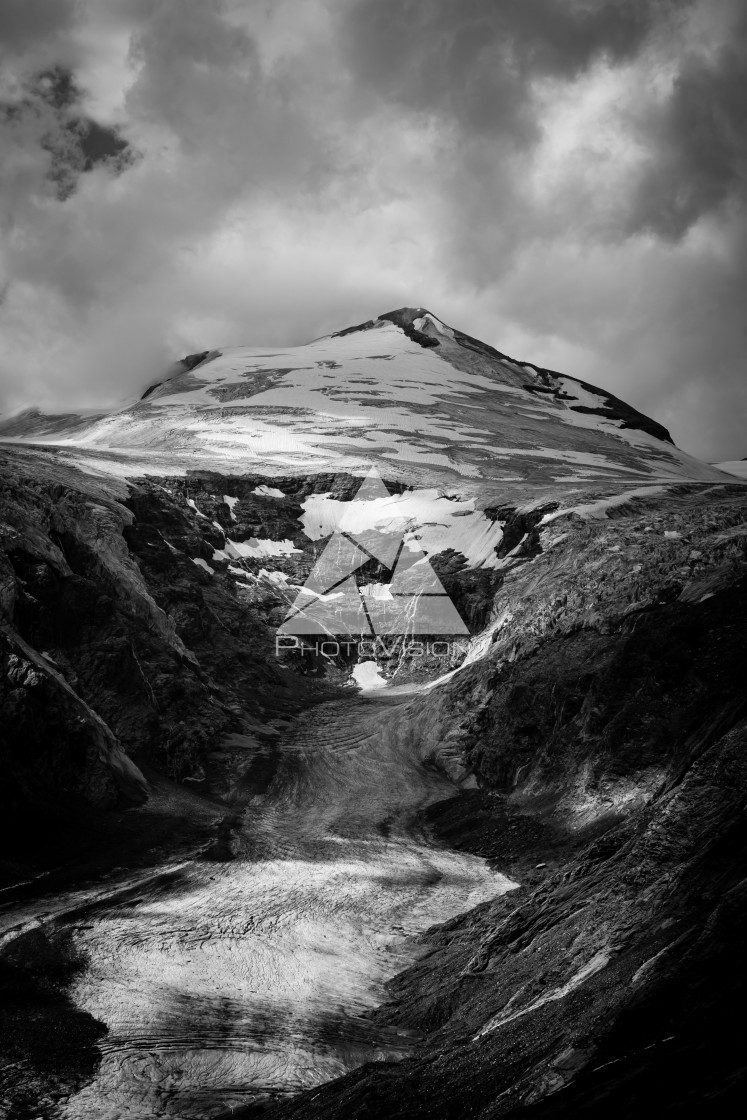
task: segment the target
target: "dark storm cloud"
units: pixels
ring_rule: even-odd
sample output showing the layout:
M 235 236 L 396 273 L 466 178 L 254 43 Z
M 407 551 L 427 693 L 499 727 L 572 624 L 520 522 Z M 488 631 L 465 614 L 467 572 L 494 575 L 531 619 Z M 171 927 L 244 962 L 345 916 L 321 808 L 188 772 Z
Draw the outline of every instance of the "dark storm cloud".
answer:
M 99 124 L 82 112 L 82 92 L 77 85 L 73 73 L 65 67 L 57 66 L 34 76 L 18 90 L 16 96 L 0 102 L 0 131 L 7 143 L 21 149 L 30 141 L 38 146 L 47 158 L 47 170 L 39 185 L 49 185 L 60 200 L 66 199 L 76 188 L 80 176 L 103 163 L 119 173 L 133 161 L 134 153 L 116 129 Z
M 382 100 L 413 112 L 436 116 L 452 128 L 453 141 L 472 164 L 490 164 L 490 149 L 464 154 L 470 141 L 501 141 L 503 156 L 539 143 L 543 133 L 543 112 L 534 95 L 543 78 L 569 84 L 602 58 L 612 67 L 635 59 L 659 36 L 677 28 L 677 19 L 696 8 L 694 0 L 617 0 L 593 4 L 567 0 L 358 0 L 343 17 L 344 52 L 357 80 Z M 623 237 L 645 229 L 667 238 L 678 238 L 703 215 L 745 191 L 747 76 L 747 7 L 736 2 L 728 39 L 706 54 L 697 42 L 683 48 L 669 96 L 657 105 L 645 104 L 639 120 L 629 119 L 627 126 L 647 153 L 636 182 L 620 184 L 619 234 Z M 468 194 L 486 193 L 492 205 L 497 188 L 504 190 L 513 172 L 498 164 L 475 176 L 470 169 Z M 464 195 L 464 185 L 454 183 L 454 195 Z M 520 191 L 513 203 L 521 211 Z
M 628 228 L 632 230 L 649 230 L 667 238 L 680 238 L 699 218 L 733 200 L 744 206 L 747 198 L 747 7 L 739 5 L 727 41 L 704 57 L 695 44 L 683 58 L 669 98 L 641 124 L 641 132 L 650 149 L 649 160 L 631 200 Z
M 584 3 L 568 0 L 391 0 L 358 0 L 343 18 L 346 55 L 357 77 L 385 100 L 395 101 L 410 110 L 442 115 L 469 133 L 504 136 L 523 146 L 539 137 L 541 125 L 532 102 L 532 84 L 543 77 L 571 80 L 602 56 L 615 63 L 637 54 L 661 13 L 661 5 L 655 1 Z

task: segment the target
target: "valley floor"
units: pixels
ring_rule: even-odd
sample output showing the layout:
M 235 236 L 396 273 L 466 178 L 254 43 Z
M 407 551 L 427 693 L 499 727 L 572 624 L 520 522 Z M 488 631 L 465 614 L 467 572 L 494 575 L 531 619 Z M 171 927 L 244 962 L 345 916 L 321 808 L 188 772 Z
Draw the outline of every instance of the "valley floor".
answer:
M 420 759 L 408 707 L 413 694 L 399 690 L 328 702 L 296 718 L 278 748 L 276 773 L 265 793 L 256 795 L 221 840 L 184 859 L 162 842 L 163 862 L 133 875 L 121 872 L 49 897 L 6 905 L 1 921 L 9 934 L 51 926 L 55 937 L 68 936 L 76 958 L 84 963 L 68 992 L 76 1008 L 107 1027 L 97 1043 L 102 1059 L 92 1079 L 51 1113 L 71 1120 L 218 1116 L 236 1107 L 319 1084 L 372 1059 L 403 1057 L 417 1036 L 413 1032 L 374 1024 L 367 1015 L 384 997 L 384 983 L 417 957 L 412 936 L 511 888 L 514 884 L 477 856 L 447 850 L 429 839 L 419 822 L 421 810 L 457 792 L 454 783 Z

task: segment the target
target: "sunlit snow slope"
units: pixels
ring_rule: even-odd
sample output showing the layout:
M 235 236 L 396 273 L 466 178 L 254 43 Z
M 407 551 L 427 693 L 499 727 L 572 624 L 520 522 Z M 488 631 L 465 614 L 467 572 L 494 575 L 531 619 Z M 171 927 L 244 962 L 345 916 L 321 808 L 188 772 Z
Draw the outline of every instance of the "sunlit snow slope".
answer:
M 727 473 L 742 479 L 747 480 L 747 460 L 728 461 L 717 464 L 719 469 Z
M 0 438 L 58 445 L 82 465 L 123 473 L 172 473 L 206 466 L 229 473 L 263 470 L 270 474 L 327 470 L 360 472 L 375 464 L 383 475 L 462 489 L 469 479 L 501 484 L 566 484 L 596 480 L 723 479 L 722 473 L 676 449 L 664 428 L 605 392 L 566 376 L 518 362 L 446 325 L 424 309 L 406 308 L 293 349 L 242 347 L 214 351 L 185 360 L 177 373 L 147 391 L 140 401 L 109 413 L 47 417 L 33 410 L 0 424 Z

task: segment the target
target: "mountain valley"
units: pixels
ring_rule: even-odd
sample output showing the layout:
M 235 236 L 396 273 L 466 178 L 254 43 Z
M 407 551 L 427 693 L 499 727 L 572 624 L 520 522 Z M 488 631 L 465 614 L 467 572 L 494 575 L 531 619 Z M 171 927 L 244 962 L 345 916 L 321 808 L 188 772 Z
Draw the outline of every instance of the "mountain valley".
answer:
M 295 349 L 228 348 L 192 355 L 140 399 L 112 410 L 49 416 L 31 410 L 0 422 L 0 673 L 3 848 L 0 858 L 0 1116 L 10 1120 L 135 1120 L 252 1117 L 341 1120 L 672 1115 L 736 1113 L 746 1078 L 744 1054 L 730 1025 L 742 1008 L 747 782 L 747 487 L 738 472 L 703 463 L 678 449 L 662 426 L 600 388 L 504 355 L 419 308 L 403 308 Z M 416 612 L 433 595 L 448 596 L 465 632 L 430 629 L 405 611 L 403 630 L 375 626 L 375 605 L 396 600 L 394 559 L 432 584 L 407 586 Z M 326 621 L 316 640 L 291 623 L 311 607 Z M 343 585 L 356 598 L 364 642 L 343 609 Z M 324 568 L 334 540 L 339 573 Z

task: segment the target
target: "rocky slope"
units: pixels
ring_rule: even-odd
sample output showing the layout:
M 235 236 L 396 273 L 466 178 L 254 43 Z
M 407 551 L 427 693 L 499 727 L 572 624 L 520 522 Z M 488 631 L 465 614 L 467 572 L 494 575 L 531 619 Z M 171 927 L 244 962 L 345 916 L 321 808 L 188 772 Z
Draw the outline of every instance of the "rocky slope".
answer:
M 232 735 L 245 736 L 256 752 L 279 736 L 272 721 L 326 695 L 303 675 L 281 674 L 274 656 L 274 628 L 282 618 L 283 599 L 271 581 L 254 589 L 237 577 L 211 578 L 209 560 L 225 539 L 219 527 L 189 505 L 193 493 L 240 537 L 255 527 L 255 519 L 265 521 L 264 534 L 298 533 L 299 504 L 270 502 L 252 493 L 260 480 L 243 479 L 237 488 L 246 494 L 231 508 L 217 495 L 215 478 L 207 491 L 199 481 L 172 480 L 173 490 L 146 480 L 125 485 L 117 480 L 94 478 L 47 455 L 16 448 L 0 452 L 2 483 L 0 488 L 2 605 L 2 745 L 4 826 L 16 852 L 44 850 L 58 816 L 138 802 L 148 794 L 144 770 L 225 795 L 219 744 Z M 241 775 L 232 772 L 229 784 L 241 783 Z
M 291 351 L 232 350 L 193 355 L 141 400 L 107 414 L 15 417 L 0 429 L 0 746 L 3 847 L 0 861 L 1 1115 L 19 1117 L 219 1116 L 251 1104 L 249 1115 L 356 1117 L 650 1114 L 711 1105 L 726 1116 L 744 1080 L 743 1059 L 724 1025 L 741 1000 L 746 643 L 747 489 L 737 478 L 682 454 L 658 424 L 593 386 L 510 358 L 418 309 L 402 309 Z M 354 578 L 386 596 L 385 543 L 397 537 L 413 558 L 423 553 L 469 632 L 467 638 L 406 651 L 389 637 L 367 652 L 278 651 L 277 632 L 331 539 L 344 532 L 370 549 Z M 373 464 L 389 494 L 356 493 Z M 386 686 L 361 697 L 356 679 Z
M 419 1031 L 423 1038 L 413 1057 L 397 1065 L 374 1064 L 266 1114 L 273 1117 L 441 1117 L 690 1115 L 703 1106 L 722 1116 L 736 1114 L 745 1080 L 745 1058 L 731 1026 L 740 1017 L 745 974 L 738 947 L 743 936 L 747 849 L 743 818 L 747 784 L 747 644 L 743 635 L 747 604 L 747 530 L 743 492 L 727 487 L 705 494 L 682 488 L 663 503 L 639 501 L 615 510 L 614 520 L 555 520 L 540 536 L 545 547 L 562 525 L 566 540 L 511 571 L 498 596 L 490 651 L 417 705 L 427 738 L 454 737 L 480 782 L 481 792 L 467 793 L 429 809 L 427 819 L 443 843 L 485 855 L 520 882 L 520 889 L 430 932 L 423 941 L 424 958 L 390 985 L 390 1003 L 377 1011 L 375 1020 Z

